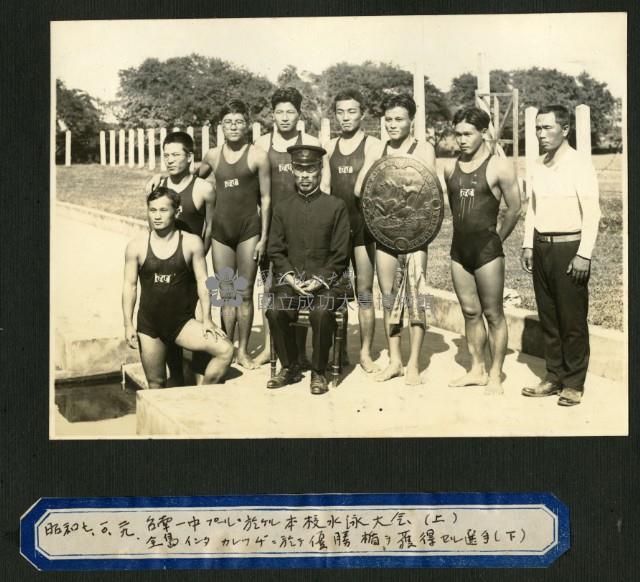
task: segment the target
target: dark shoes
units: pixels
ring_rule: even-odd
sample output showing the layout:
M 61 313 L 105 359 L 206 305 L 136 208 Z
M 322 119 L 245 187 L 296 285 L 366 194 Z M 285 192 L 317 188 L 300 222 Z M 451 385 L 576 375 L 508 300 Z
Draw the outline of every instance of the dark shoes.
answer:
M 276 375 L 268 380 L 267 385 L 267 389 L 276 389 L 281 388 L 287 385 L 296 383 L 302 380 L 303 376 L 298 366 L 288 368 L 282 367 Z
M 533 397 L 543 397 L 555 395 L 560 393 L 562 389 L 561 384 L 553 382 L 547 381 L 541 381 L 538 385 L 531 387 L 524 387 L 521 392 L 522 396 Z
M 310 391 L 312 395 L 318 395 L 325 394 L 328 390 L 328 384 L 324 374 L 315 371 L 312 371 L 311 374 Z
M 570 406 L 575 406 L 581 402 L 582 395 L 582 391 L 572 388 L 564 387 L 561 392 L 558 401 L 558 405 L 567 407 Z

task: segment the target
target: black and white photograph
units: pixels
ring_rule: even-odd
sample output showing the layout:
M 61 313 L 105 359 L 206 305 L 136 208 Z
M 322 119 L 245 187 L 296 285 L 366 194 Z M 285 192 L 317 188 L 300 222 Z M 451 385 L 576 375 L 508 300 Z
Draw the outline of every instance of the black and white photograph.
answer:
M 576 13 L 75 21 L 51 21 L 50 439 L 524 437 L 621 436 L 628 435 L 627 54 L 626 13 Z

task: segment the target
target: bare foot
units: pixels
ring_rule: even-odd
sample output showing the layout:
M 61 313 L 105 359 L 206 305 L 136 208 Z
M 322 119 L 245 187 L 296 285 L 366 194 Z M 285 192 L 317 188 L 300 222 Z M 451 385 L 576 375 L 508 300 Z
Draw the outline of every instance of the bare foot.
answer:
M 360 359 L 360 365 L 367 374 L 378 373 L 381 371 L 379 366 L 373 361 L 370 355 L 362 356 L 361 354 Z
M 486 385 L 484 390 L 484 394 L 492 396 L 493 395 L 504 395 L 504 390 L 500 378 L 489 377 L 488 383 Z
M 246 353 L 237 352 L 236 360 L 237 364 L 241 366 L 246 369 L 256 369 L 259 365 Z
M 301 370 L 306 371 L 311 369 L 311 363 L 307 357 L 306 354 L 299 354 L 298 359 L 298 365 Z
M 263 349 L 253 360 L 257 366 L 261 366 L 270 362 L 270 349 Z
M 417 366 L 408 365 L 406 369 L 405 385 L 414 386 L 419 385 L 424 383 L 420 375 L 419 370 Z
M 391 379 L 397 377 L 403 376 L 404 374 L 402 364 L 390 364 L 389 366 L 375 376 L 374 379 L 377 382 L 383 382 Z
M 480 373 L 470 372 L 459 378 L 450 381 L 448 385 L 451 387 L 478 386 L 486 386 L 488 382 L 488 377 L 486 373 Z

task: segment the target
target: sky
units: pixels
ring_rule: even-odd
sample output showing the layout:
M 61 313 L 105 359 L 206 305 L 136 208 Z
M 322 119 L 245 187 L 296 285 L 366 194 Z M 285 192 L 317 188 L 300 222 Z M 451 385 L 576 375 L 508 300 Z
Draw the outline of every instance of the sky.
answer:
M 512 69 L 538 66 L 576 75 L 585 70 L 598 80 L 607 83 L 615 97 L 626 97 L 626 15 L 622 13 L 566 14 L 347 17 L 242 19 L 82 21 L 52 23 L 52 76 L 63 80 L 68 87 L 83 90 L 103 100 L 115 99 L 118 86 L 118 70 L 138 66 L 148 57 L 163 59 L 195 53 L 230 61 L 275 82 L 285 65 L 296 65 L 299 70 L 317 73 L 338 62 L 361 63 L 367 60 L 394 63 L 410 70 L 416 61 L 422 58 L 425 73 L 438 88 L 447 92 L 453 78 L 463 73 L 476 71 L 479 51 L 488 69 Z

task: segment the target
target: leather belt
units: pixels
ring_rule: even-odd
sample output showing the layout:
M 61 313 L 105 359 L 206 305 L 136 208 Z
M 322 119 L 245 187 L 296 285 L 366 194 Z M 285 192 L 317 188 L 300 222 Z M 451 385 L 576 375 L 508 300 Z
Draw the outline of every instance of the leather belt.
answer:
M 539 232 L 536 236 L 537 242 L 552 243 L 572 242 L 581 240 L 581 233 L 577 233 L 565 234 L 541 234 Z

